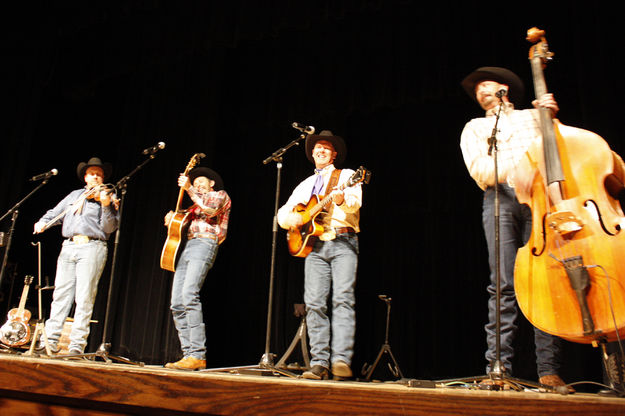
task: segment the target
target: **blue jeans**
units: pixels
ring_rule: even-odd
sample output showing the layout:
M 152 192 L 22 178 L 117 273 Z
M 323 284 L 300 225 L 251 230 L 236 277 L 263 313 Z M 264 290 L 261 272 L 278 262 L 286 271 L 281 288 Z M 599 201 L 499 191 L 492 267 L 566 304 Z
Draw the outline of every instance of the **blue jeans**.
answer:
M 512 374 L 513 343 L 517 327 L 515 322 L 517 318 L 518 312 L 514 287 L 514 269 L 517 250 L 524 245 L 530 237 L 532 220 L 531 211 L 528 206 L 519 203 L 512 188 L 507 185 L 499 185 L 499 216 L 501 297 L 500 298 L 500 360 L 508 374 Z M 490 372 L 490 363 L 496 359 L 496 275 L 495 242 L 495 188 L 489 188 L 484 192 L 483 207 L 483 225 L 488 246 L 490 273 L 490 283 L 487 289 L 490 297 L 488 302 L 489 316 L 489 323 L 485 326 L 488 347 L 485 356 L 488 363 L 486 372 Z M 536 352 L 537 371 L 539 376 L 558 373 L 561 364 L 560 360 L 561 340 L 534 327 L 534 333 Z
M 91 318 L 99 280 L 106 263 L 108 247 L 106 241 L 92 240 L 85 244 L 77 244 L 70 240 L 65 240 L 58 258 L 53 299 L 51 306 L 50 318 L 46 321 L 45 330 L 49 341 L 52 346 L 56 346 L 60 338 L 65 320 L 69 314 L 74 303 L 76 304 L 68 349 L 72 351 L 84 351 L 90 330 L 89 326 Z
M 208 238 L 194 238 L 187 242 L 176 267 L 172 286 L 171 309 L 184 357 L 193 357 L 199 359 L 206 359 L 206 336 L 200 294 L 206 275 L 213 265 L 218 251 L 218 242 Z
M 355 330 L 355 297 L 354 292 L 358 259 L 358 238 L 356 234 L 351 233 L 339 235 L 332 241 L 317 241 L 312 252 L 305 258 L 305 276 L 304 299 L 306 305 L 308 334 L 310 342 L 311 366 L 319 365 L 329 368 L 330 358 L 333 363 L 340 360 L 350 365 L 353 354 Z M 332 290 L 332 324 L 326 312 L 330 290 Z

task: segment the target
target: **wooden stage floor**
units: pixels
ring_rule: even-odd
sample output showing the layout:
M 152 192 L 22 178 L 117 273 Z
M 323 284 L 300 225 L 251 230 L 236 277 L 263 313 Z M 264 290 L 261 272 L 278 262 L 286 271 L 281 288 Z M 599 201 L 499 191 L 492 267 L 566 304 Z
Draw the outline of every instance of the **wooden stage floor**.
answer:
M 625 415 L 625 398 L 607 397 L 584 393 L 565 395 L 533 391 L 487 391 L 464 387 L 443 387 L 439 384 L 432 388 L 412 387 L 404 383 L 343 381 L 313 381 L 296 378 L 243 371 L 244 367 L 190 372 L 165 369 L 159 366 L 142 366 L 113 362 L 108 364 L 102 360 L 56 359 L 1 353 L 0 358 L 0 412 L 4 415 L 106 415 L 133 414 L 158 415 L 280 415 L 330 414 L 351 415 L 575 415 Z

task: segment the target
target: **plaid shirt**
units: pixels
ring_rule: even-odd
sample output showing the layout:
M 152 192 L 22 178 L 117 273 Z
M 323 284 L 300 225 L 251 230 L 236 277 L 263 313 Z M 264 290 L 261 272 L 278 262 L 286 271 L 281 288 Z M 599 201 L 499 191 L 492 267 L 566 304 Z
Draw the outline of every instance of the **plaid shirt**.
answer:
M 542 140 L 542 135 L 538 110 L 534 109 L 524 110 L 515 110 L 510 102 L 502 111 L 498 124 L 497 138 L 498 178 L 500 183 L 507 183 L 513 187 L 512 176 L 515 168 L 528 149 L 534 142 Z M 495 124 L 497 107 L 487 112 L 485 117 L 470 120 L 465 126 L 462 133 L 460 145 L 465 163 L 471 176 L 476 182 L 480 188 L 484 190 L 488 187 L 494 185 L 495 178 L 493 154 L 488 155 L 489 146 L 488 142 Z
M 217 236 L 220 245 L 226 237 L 231 205 L 231 201 L 229 195 L 224 190 L 201 193 L 191 186 L 187 192 L 194 203 L 187 211 L 191 213 L 190 218 L 190 223 L 188 229 L 188 237 L 191 238 L 196 233 L 205 233 Z M 211 215 L 207 214 L 205 210 L 212 210 L 217 208 L 217 211 Z

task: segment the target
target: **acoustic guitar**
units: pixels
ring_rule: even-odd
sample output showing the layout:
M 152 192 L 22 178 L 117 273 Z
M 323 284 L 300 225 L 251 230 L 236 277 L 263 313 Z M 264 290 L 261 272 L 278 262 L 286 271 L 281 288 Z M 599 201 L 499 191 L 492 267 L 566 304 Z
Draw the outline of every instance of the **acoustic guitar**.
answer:
M 324 198 L 320 200 L 318 195 L 313 195 L 307 204 L 299 204 L 294 207 L 293 212 L 300 214 L 304 223 L 299 227 L 293 227 L 287 231 L 287 242 L 289 253 L 296 257 L 306 257 L 312 250 L 313 246 L 317 239 L 323 232 L 323 227 L 316 222 L 317 217 L 332 199 L 331 194 L 327 194 Z M 336 188 L 341 191 L 362 182 L 369 184 L 371 172 L 360 166 L 356 172 L 343 184 Z
M 181 206 L 185 191 L 182 187 L 179 194 L 175 211 L 168 225 L 168 235 L 162 250 L 160 261 L 160 267 L 165 270 L 175 272 L 175 267 L 177 260 L 179 248 L 184 236 L 184 232 L 188 224 L 189 213 L 183 211 Z M 196 165 L 205 154 L 201 153 L 196 153 L 189 161 L 183 174 L 184 176 L 188 176 L 189 171 L 195 167 Z
M 32 334 L 29 323 L 31 316 L 31 312 L 25 308 L 29 287 L 33 280 L 33 276 L 26 276 L 25 278 L 23 290 L 18 308 L 11 309 L 8 313 L 8 320 L 0 329 L 0 342 L 10 347 L 18 347 L 28 343 L 30 341 Z

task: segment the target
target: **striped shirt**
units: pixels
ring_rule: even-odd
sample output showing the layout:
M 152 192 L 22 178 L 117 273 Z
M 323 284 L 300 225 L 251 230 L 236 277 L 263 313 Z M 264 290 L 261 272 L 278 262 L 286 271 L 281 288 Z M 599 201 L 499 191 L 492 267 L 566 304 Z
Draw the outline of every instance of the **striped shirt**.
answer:
M 217 237 L 220 245 L 224 241 L 226 237 L 231 206 L 231 199 L 224 190 L 201 193 L 192 186 L 188 189 L 188 194 L 195 204 L 187 210 L 191 213 L 187 236 L 190 238 L 196 233 L 211 234 Z M 207 210 L 211 211 L 215 209 L 218 210 L 210 215 Z
M 513 187 L 512 179 L 513 173 L 519 161 L 534 142 L 542 140 L 539 113 L 537 109 L 515 110 L 512 104 L 508 103 L 502 111 L 498 124 L 498 130 L 496 135 L 497 145 L 498 179 L 500 183 L 507 183 Z M 480 188 L 484 190 L 488 187 L 494 185 L 495 178 L 493 153 L 488 155 L 489 145 L 488 141 L 495 125 L 497 106 L 494 109 L 487 111 L 485 117 L 470 120 L 464 127 L 461 137 L 460 145 L 465 163 L 470 174 Z

